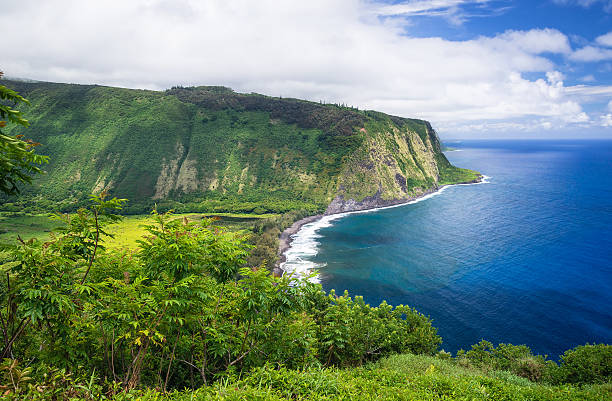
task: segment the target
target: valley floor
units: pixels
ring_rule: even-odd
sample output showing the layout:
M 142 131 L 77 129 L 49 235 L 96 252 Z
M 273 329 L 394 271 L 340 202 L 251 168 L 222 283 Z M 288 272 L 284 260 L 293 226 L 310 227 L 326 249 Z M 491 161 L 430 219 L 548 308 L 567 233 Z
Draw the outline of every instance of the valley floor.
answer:
M 0 242 L 12 243 L 16 240 L 18 235 L 24 240 L 35 238 L 42 241 L 49 240 L 50 231 L 62 225 L 60 221 L 52 219 L 46 214 L 32 214 L 0 212 Z M 111 249 L 136 249 L 138 242 L 146 233 L 145 226 L 153 224 L 154 220 L 149 214 L 125 216 L 120 222 L 109 226 L 107 231 L 115 238 L 106 238 L 105 242 L 107 247 Z M 204 217 L 216 219 L 215 225 L 220 225 L 232 230 L 250 229 L 253 223 L 261 219 L 279 216 L 275 214 L 266 214 L 262 215 L 252 214 L 220 213 L 183 213 L 172 215 L 176 218 L 186 218 L 192 221 L 201 219 Z

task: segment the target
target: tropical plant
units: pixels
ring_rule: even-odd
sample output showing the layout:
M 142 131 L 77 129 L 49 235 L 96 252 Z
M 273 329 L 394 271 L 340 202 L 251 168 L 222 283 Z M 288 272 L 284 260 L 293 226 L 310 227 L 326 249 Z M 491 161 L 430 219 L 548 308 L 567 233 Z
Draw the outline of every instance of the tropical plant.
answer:
M 21 103 L 30 104 L 27 100 L 14 91 L 2 85 L 0 85 L 0 192 L 9 195 L 16 194 L 20 192 L 18 185 L 22 183 L 31 183 L 33 174 L 41 173 L 42 171 L 38 166 L 48 161 L 47 157 L 36 154 L 34 148 L 40 144 L 24 138 L 22 134 L 13 136 L 5 134 L 1 131 L 8 123 L 13 123 L 26 127 L 30 124 L 22 115 L 20 111 L 13 108 L 17 104 Z M 0 79 L 3 74 L 0 70 Z
M 610 381 L 612 374 L 612 345 L 604 344 L 586 344 L 566 351 L 561 357 L 561 362 L 557 378 L 557 382 L 566 383 L 578 383 L 582 384 L 595 383 L 604 383 Z

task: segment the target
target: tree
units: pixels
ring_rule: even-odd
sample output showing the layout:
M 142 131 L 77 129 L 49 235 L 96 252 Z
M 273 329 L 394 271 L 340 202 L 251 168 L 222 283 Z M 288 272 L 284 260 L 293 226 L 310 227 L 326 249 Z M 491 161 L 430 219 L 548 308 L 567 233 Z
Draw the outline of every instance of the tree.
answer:
M 13 123 L 26 127 L 29 125 L 28 121 L 22 116 L 21 112 L 11 107 L 21 103 L 30 104 L 27 100 L 14 91 L 4 86 L 0 85 L 0 191 L 8 195 L 18 194 L 20 192 L 18 185 L 22 183 L 31 183 L 32 175 L 43 172 L 38 166 L 48 162 L 48 157 L 36 154 L 34 148 L 39 144 L 28 139 L 23 139 L 23 135 L 12 136 L 3 133 L 1 129 L 9 123 Z M 3 74 L 0 70 L 0 79 Z

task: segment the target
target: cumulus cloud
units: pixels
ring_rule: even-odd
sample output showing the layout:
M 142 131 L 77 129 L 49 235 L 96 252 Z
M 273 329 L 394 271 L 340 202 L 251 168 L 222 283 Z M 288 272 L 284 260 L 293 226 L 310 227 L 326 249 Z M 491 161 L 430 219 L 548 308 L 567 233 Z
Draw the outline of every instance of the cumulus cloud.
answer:
M 612 31 L 596 38 L 593 44 L 584 46 L 573 52 L 570 56 L 571 60 L 583 62 L 598 62 L 606 60 L 612 60 L 612 38 Z
M 592 46 L 586 46 L 580 49 L 579 49 L 572 53 L 570 57 L 572 60 L 586 62 L 595 62 L 605 60 L 612 59 L 612 49 L 608 49 Z
M 63 82 L 108 84 L 128 87 L 160 89 L 176 85 L 225 85 L 244 92 L 253 92 L 343 103 L 409 117 L 426 118 L 438 126 L 458 130 L 464 127 L 505 127 L 511 129 L 543 118 L 552 124 L 570 124 L 589 121 L 575 94 L 568 90 L 549 55 L 574 56 L 567 37 L 555 29 L 536 29 L 525 31 L 510 31 L 494 36 L 452 42 L 438 37 L 418 38 L 407 36 L 399 20 L 380 18 L 380 7 L 370 1 L 348 0 L 275 1 L 271 0 L 212 0 L 204 2 L 193 0 L 76 1 L 62 0 L 44 2 L 22 0 L 9 4 L 0 15 L 0 36 L 15 38 L 9 57 L 0 60 L 0 66 L 8 75 Z M 427 3 L 442 8 L 464 2 L 441 0 Z M 409 1 L 399 5 L 416 7 L 425 2 Z
M 608 47 L 612 47 L 612 32 L 609 32 L 609 33 L 602 35 L 596 38 L 596 41 L 599 45 Z

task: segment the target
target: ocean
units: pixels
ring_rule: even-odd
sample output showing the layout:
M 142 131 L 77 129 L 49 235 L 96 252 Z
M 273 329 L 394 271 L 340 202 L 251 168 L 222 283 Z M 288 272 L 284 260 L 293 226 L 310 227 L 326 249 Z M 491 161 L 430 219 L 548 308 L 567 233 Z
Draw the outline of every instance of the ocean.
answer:
M 286 269 L 305 271 L 315 268 L 324 290 L 348 291 L 352 295 L 362 295 L 367 303 L 378 305 L 383 299 L 393 305 L 406 304 L 430 317 L 443 339 L 442 348 L 453 353 L 485 339 L 494 343 L 526 344 L 535 352 L 556 359 L 563 351 L 585 343 L 612 343 L 612 141 L 598 140 L 569 141 L 498 140 L 494 141 L 465 141 L 448 144 L 458 150 L 445 153 L 453 165 L 479 171 L 488 177 L 484 184 L 451 186 L 411 204 L 365 212 L 330 216 L 301 228 L 287 254 Z

